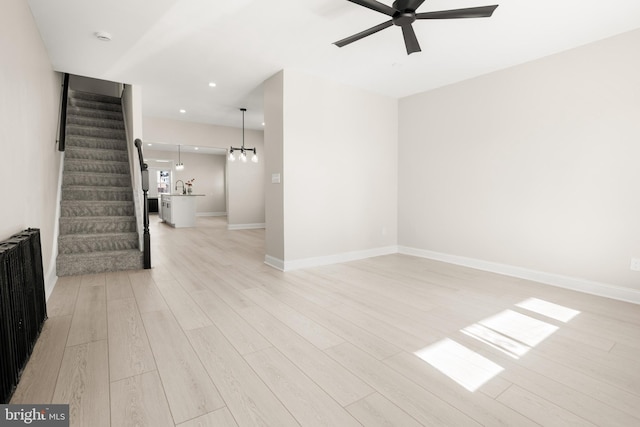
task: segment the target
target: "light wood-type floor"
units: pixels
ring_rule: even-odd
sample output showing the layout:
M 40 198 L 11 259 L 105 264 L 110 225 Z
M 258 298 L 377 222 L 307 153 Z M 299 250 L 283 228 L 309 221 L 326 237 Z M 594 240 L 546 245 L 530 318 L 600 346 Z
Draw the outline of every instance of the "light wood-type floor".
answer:
M 198 218 L 196 229 L 172 229 L 153 218 L 152 222 L 153 270 L 60 278 L 48 303 L 49 318 L 11 403 L 70 403 L 72 426 L 185 426 L 423 426 L 640 426 L 640 306 L 408 256 L 394 255 L 285 273 L 264 266 L 264 230 L 227 231 L 225 218 Z

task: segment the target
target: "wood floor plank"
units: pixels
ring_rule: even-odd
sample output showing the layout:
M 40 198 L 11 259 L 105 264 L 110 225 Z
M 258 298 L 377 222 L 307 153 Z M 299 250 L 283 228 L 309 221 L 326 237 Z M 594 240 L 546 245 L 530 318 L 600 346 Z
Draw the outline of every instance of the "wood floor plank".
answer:
M 175 423 L 180 423 L 205 414 L 225 406 L 223 401 L 182 330 L 169 310 L 148 312 L 142 314 L 144 324 Z
M 349 343 L 345 343 L 325 351 L 331 356 L 356 375 L 364 380 L 377 390 L 381 394 L 421 423 L 427 425 L 458 426 L 478 426 L 482 425 L 468 415 L 460 411 L 442 400 L 436 395 L 419 386 L 376 359 Z
M 149 312 L 169 309 L 160 292 L 147 269 L 146 270 L 129 273 L 130 280 L 135 284 L 132 287 L 140 312 L 145 313 Z
M 270 348 L 245 356 L 245 358 L 262 379 L 291 412 L 301 425 L 308 426 L 336 426 L 347 427 L 360 425 L 350 414 L 293 364 L 275 349 Z
M 116 381 L 111 383 L 111 425 L 121 427 L 175 427 L 159 376 L 156 370 Z
M 49 317 L 72 315 L 73 314 L 81 281 L 81 276 L 65 276 L 59 278 L 47 302 L 47 313 Z
M 547 426 L 592 426 L 596 425 L 556 405 L 551 402 L 517 386 L 513 385 L 497 398 L 499 401 L 520 412 L 525 416 L 542 425 Z
M 178 427 L 238 427 L 238 426 L 233 417 L 227 408 L 223 408 L 192 420 L 187 421 L 176 426 Z
M 365 398 L 350 405 L 346 408 L 364 427 L 420 427 L 422 425 L 398 407 L 378 393 L 374 393 Z
M 80 287 L 67 341 L 67 346 L 72 346 L 94 341 L 105 340 L 107 337 L 107 332 L 106 299 L 105 286 L 95 285 L 89 285 Z
M 325 328 L 304 315 L 278 300 L 260 288 L 254 288 L 241 291 L 253 301 L 293 330 L 320 349 L 325 349 L 344 342 L 344 339 L 334 334 Z
M 46 404 L 51 402 L 57 380 L 65 349 L 65 345 L 71 322 L 71 315 L 50 317 L 46 320 L 28 363 L 21 376 L 20 381 L 11 399 L 11 403 L 37 403 Z
M 290 291 L 289 284 L 280 283 L 278 289 L 267 289 L 273 296 L 292 307 L 295 307 L 302 312 L 308 317 L 337 335 L 361 348 L 379 359 L 383 359 L 400 352 L 399 348 L 387 342 L 327 310 L 294 292 Z
M 344 406 L 354 402 L 372 393 L 374 390 L 358 377 L 350 372 L 313 345 L 301 337 L 281 322 L 259 307 L 242 309 L 240 314 L 248 321 L 280 351 L 339 403 Z
M 99 273 L 97 274 L 90 274 L 81 276 L 81 287 L 98 286 L 106 286 L 106 273 Z
M 239 426 L 243 427 L 260 426 L 294 426 L 298 424 L 288 411 L 265 385 L 242 357 L 215 326 L 187 331 L 189 339 L 203 363 L 208 373 L 213 379 Z
M 220 298 L 208 289 L 203 291 L 199 291 L 192 293 L 194 299 L 198 305 L 207 315 L 231 343 L 240 354 L 248 354 L 271 346 L 271 344 Z
M 174 315 L 184 330 L 194 329 L 212 325 L 212 323 L 205 313 L 200 309 L 192 298 L 182 287 L 177 280 L 163 281 L 156 281 L 157 286 Z
M 112 382 L 156 369 L 154 358 L 147 338 L 143 323 L 134 298 L 112 300 L 107 302 L 108 312 L 109 363 L 110 369 L 110 378 Z
M 108 369 L 108 349 L 106 340 L 100 340 L 66 348 L 61 365 L 55 390 L 51 404 L 69 404 L 69 410 L 70 426 L 75 427 L 110 427 L 110 406 Z
M 106 287 L 107 301 L 118 299 L 132 298 L 134 297 L 130 281 L 129 274 L 126 272 L 111 272 L 106 274 Z

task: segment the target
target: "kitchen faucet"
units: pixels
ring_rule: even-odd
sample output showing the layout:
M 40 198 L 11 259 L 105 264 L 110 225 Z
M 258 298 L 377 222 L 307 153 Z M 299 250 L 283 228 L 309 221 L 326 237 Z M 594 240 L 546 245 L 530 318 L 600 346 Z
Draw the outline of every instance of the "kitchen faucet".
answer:
M 175 189 L 177 192 L 178 188 L 178 182 L 182 183 L 182 194 L 186 194 L 186 191 L 184 183 L 182 180 L 177 180 L 176 182 Z

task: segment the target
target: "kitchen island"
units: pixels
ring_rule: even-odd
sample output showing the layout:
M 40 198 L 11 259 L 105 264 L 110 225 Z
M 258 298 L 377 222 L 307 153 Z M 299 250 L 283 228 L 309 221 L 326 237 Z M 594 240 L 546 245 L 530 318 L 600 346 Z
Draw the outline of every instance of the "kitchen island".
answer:
M 176 228 L 191 227 L 195 227 L 196 213 L 196 198 L 205 194 L 161 194 L 161 202 L 159 205 L 159 216 L 162 221 Z

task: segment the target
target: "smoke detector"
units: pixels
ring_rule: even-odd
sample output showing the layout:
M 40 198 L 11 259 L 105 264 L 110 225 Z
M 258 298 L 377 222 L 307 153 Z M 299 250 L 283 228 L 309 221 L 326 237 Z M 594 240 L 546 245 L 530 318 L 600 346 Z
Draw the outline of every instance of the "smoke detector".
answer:
M 100 40 L 103 41 L 111 41 L 112 37 L 110 33 L 102 31 L 100 31 L 95 33 L 95 37 Z

